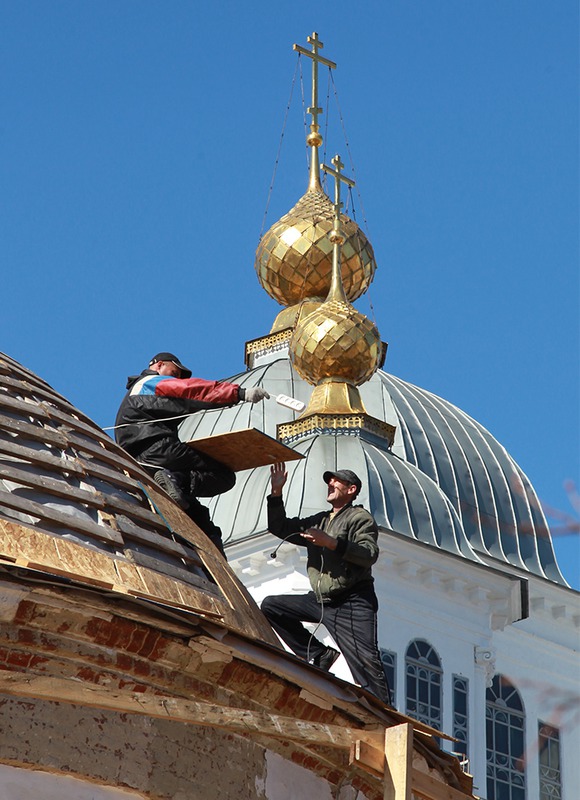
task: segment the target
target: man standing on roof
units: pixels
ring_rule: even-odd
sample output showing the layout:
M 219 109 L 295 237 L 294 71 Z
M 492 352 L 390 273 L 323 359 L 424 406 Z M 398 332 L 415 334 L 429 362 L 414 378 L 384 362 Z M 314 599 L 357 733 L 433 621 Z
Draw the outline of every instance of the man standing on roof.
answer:
M 326 627 L 343 654 L 355 681 L 385 703 L 390 705 L 390 695 L 377 646 L 377 602 L 371 569 L 378 557 L 378 528 L 371 514 L 360 505 L 353 505 L 362 485 L 358 476 L 349 469 L 323 473 L 323 480 L 328 485 L 327 500 L 331 509 L 306 518 L 287 518 L 281 493 L 288 477 L 283 463 L 271 466 L 271 493 L 268 497 L 268 528 L 276 537 L 308 548 L 307 569 L 312 591 L 303 595 L 289 595 L 267 596 L 261 604 L 262 610 L 276 632 L 297 655 L 327 672 L 341 653 L 331 647 L 326 647 L 303 626 L 302 622 L 321 623 Z
M 211 522 L 208 509 L 198 501 L 197 497 L 210 497 L 229 491 L 235 484 L 235 473 L 221 463 L 181 442 L 178 436 L 178 424 L 184 416 L 199 410 L 233 405 L 245 400 L 254 403 L 270 396 L 262 387 L 245 388 L 235 384 L 191 378 L 192 372 L 172 353 L 162 352 L 155 355 L 141 375 L 129 376 L 127 383 L 128 392 L 120 405 L 115 424 L 115 440 L 139 462 L 153 472 L 154 479 L 190 516 L 224 554 L 220 529 Z

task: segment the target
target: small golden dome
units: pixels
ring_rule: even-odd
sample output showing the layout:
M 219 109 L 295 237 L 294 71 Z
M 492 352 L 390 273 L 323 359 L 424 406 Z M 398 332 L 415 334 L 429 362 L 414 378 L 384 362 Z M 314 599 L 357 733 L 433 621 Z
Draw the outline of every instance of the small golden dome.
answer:
M 329 236 L 333 229 L 334 207 L 327 195 L 319 187 L 311 187 L 292 209 L 269 229 L 261 240 L 256 253 L 255 266 L 259 281 L 268 294 L 281 305 L 291 306 L 306 298 L 321 296 L 326 297 L 331 283 L 332 263 L 332 243 Z M 341 228 L 344 239 L 342 246 L 342 281 L 347 298 L 352 301 L 361 296 L 368 288 L 373 278 L 376 267 L 373 249 L 368 239 L 356 223 L 345 215 L 341 215 Z
M 380 335 L 374 324 L 365 316 L 348 303 L 335 299 L 331 299 L 322 304 L 318 309 L 303 319 L 295 329 L 290 344 L 290 353 L 293 364 L 300 376 L 312 384 L 316 384 L 326 379 L 342 379 L 357 386 L 369 380 L 379 366 L 382 350 Z

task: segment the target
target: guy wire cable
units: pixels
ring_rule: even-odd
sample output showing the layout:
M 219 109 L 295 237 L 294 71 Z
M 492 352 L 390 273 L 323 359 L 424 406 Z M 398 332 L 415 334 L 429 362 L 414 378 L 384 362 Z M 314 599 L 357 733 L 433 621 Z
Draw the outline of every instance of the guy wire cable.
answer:
M 272 176 L 267 198 L 266 204 L 259 237 L 259 242 L 261 239 L 263 234 L 267 216 L 277 170 L 283 141 L 286 127 L 289 110 L 291 105 L 296 78 L 296 74 L 300 60 L 300 53 L 299 58 L 295 68 L 291 86 L 290 94 L 284 117 L 283 124 Z
M 365 227 L 365 232 L 368 236 L 368 223 L 366 217 L 366 215 L 356 180 L 356 172 L 348 138 L 346 132 L 344 121 L 339 103 L 337 90 L 332 74 L 330 78 L 333 84 L 335 100 L 337 105 L 340 120 L 346 147 L 352 172 L 352 176 L 355 181 L 355 185 L 357 185 L 357 193 L 361 205 L 361 209 L 363 216 L 363 220 Z
M 360 204 L 364 226 L 364 231 L 370 242 L 369 228 L 362 198 L 356 177 L 356 170 L 349 142 L 339 101 L 337 88 L 332 74 L 329 70 L 334 92 L 334 96 L 338 111 L 350 165 L 357 192 L 357 196 Z M 371 312 L 371 316 L 374 323 L 378 328 L 374 307 L 371 296 L 369 287 L 367 290 L 368 300 Z M 352 187 L 348 186 L 348 195 L 352 204 L 353 214 L 353 218 L 356 223 L 356 215 L 354 203 L 354 198 L 352 194 Z
M 325 125 L 323 141 L 324 145 L 322 163 L 326 163 L 328 143 L 329 113 L 330 89 L 331 74 L 332 70 L 329 66 L 328 71 L 329 74 L 327 84 L 326 110 L 325 119 Z M 323 189 L 328 195 L 327 188 L 327 173 L 323 171 L 322 180 Z
M 305 138 L 307 138 L 308 132 L 307 122 L 306 115 L 306 106 L 304 84 L 303 74 L 302 69 L 301 54 L 299 53 L 298 57 L 299 61 L 300 71 L 300 82 L 302 102 L 302 107 L 303 125 Z M 309 155 L 308 148 L 306 148 L 306 158 L 307 172 L 310 168 L 309 159 Z

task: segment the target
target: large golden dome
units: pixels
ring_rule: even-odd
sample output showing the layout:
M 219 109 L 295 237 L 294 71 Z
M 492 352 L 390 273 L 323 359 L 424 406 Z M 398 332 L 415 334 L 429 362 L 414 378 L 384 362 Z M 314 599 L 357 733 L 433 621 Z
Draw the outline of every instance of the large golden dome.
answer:
M 332 244 L 328 236 L 333 229 L 334 205 L 319 185 L 311 185 L 307 192 L 290 211 L 271 227 L 262 238 L 256 252 L 255 267 L 260 283 L 269 295 L 282 305 L 290 306 L 308 298 L 327 295 L 331 284 L 332 262 Z M 373 249 L 366 236 L 355 222 L 341 213 L 341 227 L 344 238 L 342 249 L 342 281 L 347 298 L 352 301 L 361 296 L 367 289 L 373 278 L 376 267 Z

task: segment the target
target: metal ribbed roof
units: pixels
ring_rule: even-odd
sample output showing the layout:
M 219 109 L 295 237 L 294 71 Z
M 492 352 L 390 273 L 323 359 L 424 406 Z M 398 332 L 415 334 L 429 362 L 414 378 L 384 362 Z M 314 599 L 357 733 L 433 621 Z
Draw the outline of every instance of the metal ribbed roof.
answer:
M 352 434 L 321 434 L 299 441 L 295 446 L 307 459 L 289 465 L 290 478 L 286 491 L 288 507 L 301 516 L 324 508 L 325 492 L 321 477 L 324 469 L 352 468 L 363 478 L 362 504 L 369 508 L 383 529 L 408 536 L 428 545 L 477 561 L 487 556 L 560 583 L 566 584 L 557 566 L 548 526 L 536 494 L 524 473 L 495 438 L 484 427 L 447 401 L 380 370 L 359 390 L 369 414 L 398 428 L 391 451 L 375 440 Z M 226 538 L 232 542 L 266 530 L 265 497 L 269 491 L 269 472 L 265 467 L 240 473 L 234 489 L 212 501 L 212 511 Z M 252 406 L 246 403 L 230 408 L 201 412 L 184 421 L 180 430 L 183 440 L 253 426 L 275 438 L 277 424 L 293 418 L 292 412 L 272 400 Z M 230 379 L 244 386 L 263 385 L 272 395 L 285 394 L 307 402 L 313 389 L 297 376 L 284 352 L 265 363 Z

